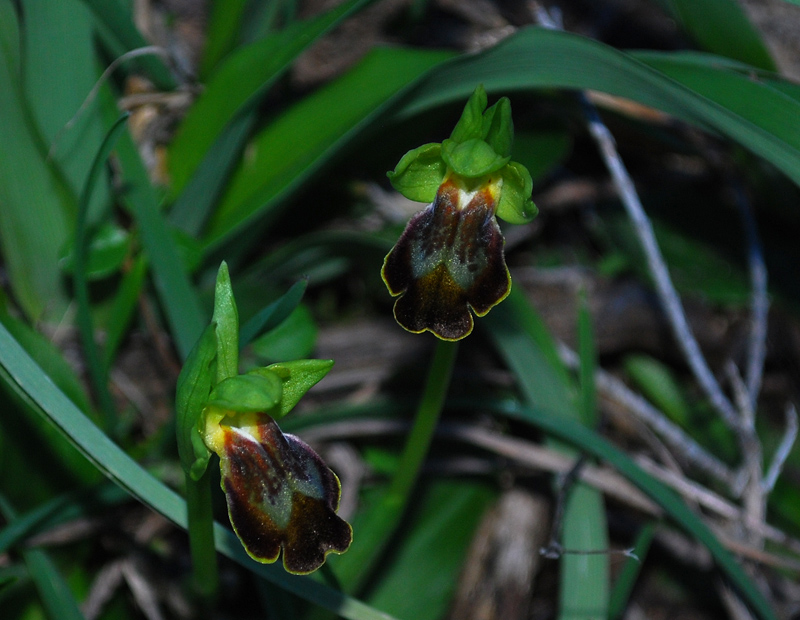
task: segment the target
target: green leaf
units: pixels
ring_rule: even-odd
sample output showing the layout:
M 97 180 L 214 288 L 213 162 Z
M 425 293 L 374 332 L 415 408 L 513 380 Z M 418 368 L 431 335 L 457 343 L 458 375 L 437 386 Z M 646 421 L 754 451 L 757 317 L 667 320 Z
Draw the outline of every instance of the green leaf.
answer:
M 193 237 L 199 236 L 205 224 L 216 205 L 228 179 L 237 164 L 252 129 L 258 118 L 257 109 L 242 112 L 235 116 L 221 132 L 200 163 L 173 204 L 169 214 L 170 223 Z
M 280 412 L 272 416 L 277 420 L 289 413 L 308 390 L 321 380 L 330 370 L 334 364 L 333 360 L 306 359 L 273 364 L 264 369 L 255 369 L 252 373 L 261 373 L 266 371 L 277 375 L 283 383 L 283 394 L 280 404 Z
M 671 419 L 682 425 L 686 425 L 689 421 L 690 413 L 689 406 L 684 397 L 679 385 L 670 371 L 663 363 L 649 356 L 643 355 L 628 355 L 624 361 L 625 371 L 645 396 Z
M 91 237 L 87 251 L 86 278 L 90 280 L 102 279 L 111 275 L 119 270 L 128 253 L 129 247 L 129 234 L 124 229 L 109 223 L 105 223 Z M 74 243 L 67 245 L 58 263 L 65 273 L 70 274 L 74 273 Z
M 246 323 L 240 331 L 240 348 L 247 346 L 262 332 L 268 332 L 280 326 L 291 314 L 298 307 L 308 285 L 308 280 L 304 279 L 297 282 L 280 298 L 261 310 Z
M 510 157 L 514 138 L 514 132 L 510 101 L 506 96 L 499 100 L 484 113 L 483 124 L 483 131 L 484 139 L 500 157 Z
M 690 70 L 668 75 L 660 73 L 661 63 L 686 68 L 687 63 L 669 53 L 644 53 L 640 56 L 647 64 L 637 60 L 639 53 L 627 54 L 593 40 L 569 33 L 536 28 L 524 28 L 484 53 L 459 58 L 432 71 L 417 85 L 395 113 L 396 120 L 405 120 L 433 107 L 468 96 L 476 81 L 482 81 L 489 91 L 553 88 L 596 90 L 632 100 L 663 111 L 696 126 L 722 134 L 772 163 L 796 182 L 800 184 L 800 127 L 792 120 L 800 116 L 800 103 L 771 85 L 759 83 L 725 68 L 726 59 L 721 59 L 722 67 L 693 76 Z M 703 81 L 714 74 L 710 85 Z
M 306 306 L 300 304 L 282 323 L 253 342 L 253 352 L 260 358 L 268 362 L 305 358 L 312 353 L 316 344 L 318 332 L 317 326 L 312 314 Z
M 75 196 L 62 182 L 59 177 L 46 161 L 44 153 L 40 150 L 41 138 L 31 124 L 31 115 L 22 92 L 19 59 L 12 51 L 0 54 L 0 119 L 0 198 L 0 245 L 10 286 L 20 306 L 30 320 L 60 321 L 69 304 L 58 264 L 58 252 L 67 239 L 76 210 Z M 1 30 L 10 37 L 3 47 L 4 52 L 15 46 L 13 35 L 16 31 L 13 25 Z M 36 217 L 30 217 L 34 205 Z
M 566 553 L 560 559 L 559 604 L 559 618 L 563 620 L 606 620 L 608 616 L 609 590 L 609 556 L 605 552 L 608 548 L 608 528 L 604 498 L 598 490 L 582 483 L 577 483 L 570 492 L 564 512 L 561 542 L 566 549 L 590 552 L 586 553 Z
M 522 224 L 530 222 L 538 213 L 538 209 L 531 199 L 533 183 L 530 174 L 525 166 L 516 162 L 509 162 L 502 170 L 503 186 L 497 210 L 498 217 L 512 224 Z
M 147 263 L 141 255 L 133 260 L 129 270 L 124 274 L 111 306 L 106 325 L 106 338 L 103 353 L 103 364 L 109 369 L 115 358 L 118 349 L 127 331 L 138 304 L 140 294 L 142 290 L 147 272 Z
M 206 39 L 200 66 L 200 73 L 202 78 L 207 78 L 225 56 L 235 47 L 243 15 L 247 4 L 247 0 L 212 0 L 206 35 Z
M 617 576 L 611 595 L 609 605 L 609 619 L 614 620 L 622 618 L 626 610 L 637 579 L 639 575 L 656 532 L 656 524 L 652 522 L 647 522 L 638 534 L 633 549 L 633 557 L 627 557 L 625 563 Z
M 410 200 L 427 203 L 433 202 L 438 189 L 444 178 L 447 166 L 442 158 L 440 143 L 429 143 L 407 152 L 401 159 L 393 171 L 386 173 L 393 187 L 404 196 Z
M 4 307 L 0 311 L 0 322 L 25 349 L 53 382 L 79 408 L 83 411 L 91 414 L 92 411 L 89 400 L 80 380 L 76 375 L 57 347 L 40 333 L 23 322 L 10 315 Z
M 106 162 L 120 134 L 124 129 L 129 114 L 125 113 L 111 126 L 94 156 L 87 176 L 83 184 L 78 204 L 78 212 L 75 225 L 74 260 L 74 286 L 77 305 L 77 321 L 80 332 L 82 347 L 98 403 L 105 416 L 105 427 L 111 429 L 116 419 L 115 406 L 108 387 L 108 377 L 94 337 L 94 325 L 89 297 L 88 276 L 88 261 L 89 213 L 91 198 Z
M 96 25 L 104 42 L 108 45 L 113 57 L 118 57 L 127 52 L 148 46 L 149 44 L 135 26 L 133 22 L 133 15 L 129 3 L 125 0 L 82 0 L 92 11 L 96 20 Z M 153 80 L 158 87 L 164 90 L 170 90 L 176 87 L 175 81 L 163 62 L 162 58 L 156 55 L 147 55 L 129 61 Z
M 495 172 L 504 166 L 509 161 L 511 157 L 501 157 L 482 139 L 477 138 L 467 140 L 459 143 L 451 139 L 444 140 L 442 144 L 442 158 L 453 171 L 462 177 L 473 178 L 484 176 Z
M 472 482 L 445 479 L 426 485 L 414 494 L 410 518 L 404 523 L 403 534 L 392 543 L 392 561 L 385 563 L 375 584 L 370 589 L 369 602 L 379 608 L 403 618 L 418 620 L 436 620 L 445 617 L 454 595 L 467 550 L 483 515 L 495 495 L 488 487 Z
M 275 216 L 278 203 L 352 138 L 372 123 L 388 105 L 393 98 L 425 71 L 451 55 L 447 52 L 376 48 L 346 74 L 316 91 L 272 121 L 252 142 L 248 151 L 249 156 L 234 176 L 229 188 L 208 224 L 206 243 L 213 246 L 262 217 Z
M 247 374 L 234 376 L 224 379 L 215 386 L 207 404 L 228 411 L 241 412 L 269 412 L 281 401 L 282 393 L 282 385 L 281 378 L 276 372 L 270 372 L 265 369 L 258 369 Z
M 312 20 L 294 23 L 279 33 L 270 35 L 232 53 L 212 74 L 204 92 L 186 115 L 169 149 L 169 157 L 172 195 L 177 196 L 185 187 L 189 179 L 225 126 L 242 110 L 256 104 L 258 100 L 299 54 L 323 34 L 353 12 L 372 0 L 351 0 Z
M 154 277 L 155 287 L 162 305 L 180 356 L 185 359 L 202 333 L 207 320 L 196 293 L 184 268 L 175 241 L 159 209 L 158 199 L 130 135 L 127 131 L 121 138 L 117 146 L 117 153 L 128 191 L 122 197 L 127 208 L 137 221 L 146 255 Z
M 519 389 L 531 407 L 548 411 L 556 417 L 573 423 L 583 419 L 583 412 L 572 397 L 573 389 L 562 363 L 557 356 L 551 335 L 539 327 L 541 322 L 522 292 L 512 288 L 508 303 L 499 306 L 488 317 L 489 334 L 509 367 L 516 375 Z M 605 618 L 609 588 L 608 573 L 608 557 L 603 554 L 566 554 L 561 557 L 560 605 L 560 617 Z M 608 548 L 607 526 L 602 495 L 596 490 L 578 482 L 571 491 L 564 511 L 561 542 L 566 548 L 587 551 L 602 551 Z M 576 450 L 560 441 L 550 438 L 548 444 L 570 455 L 577 456 Z
M 194 480 L 198 480 L 206 470 L 211 454 L 203 442 L 199 432 L 200 420 L 215 381 L 216 372 L 213 366 L 217 355 L 217 343 L 215 324 L 207 327 L 193 348 L 183 366 L 177 382 L 176 393 L 176 427 L 178 451 L 184 471 Z
M 475 88 L 467 102 L 458 121 L 449 138 L 458 144 L 472 139 L 481 139 L 485 137 L 483 126 L 483 114 L 488 102 L 487 95 L 482 84 Z
M 704 48 L 710 52 L 742 61 L 756 67 L 772 71 L 776 70 L 775 64 L 757 29 L 751 22 L 741 4 L 735 0 L 668 0 L 666 4 L 670 7 L 673 13 L 681 22 L 684 29 Z
M 0 53 L 6 58 L 2 61 L 7 63 L 11 74 L 19 79 L 21 68 L 21 57 L 19 23 L 17 12 L 14 3 L 8 0 L 5 0 L 0 3 Z
M 215 291 L 213 321 L 216 326 L 217 374 L 216 383 L 238 375 L 239 331 L 239 318 L 227 264 L 223 260 L 218 270 Z
M 158 481 L 134 461 L 92 423 L 49 381 L 4 328 L 0 327 L 0 366 L 4 371 L 6 380 L 14 384 L 14 389 L 25 395 L 42 412 L 43 418 L 53 425 L 107 476 L 145 505 L 150 507 L 180 527 L 186 529 L 186 504 L 177 494 Z M 307 578 L 289 575 L 281 567 L 261 565 L 252 561 L 243 549 L 234 533 L 220 524 L 214 524 L 214 539 L 217 550 L 253 573 L 306 600 L 336 613 L 347 620 L 393 620 L 390 616 L 336 590 Z
M 54 563 L 44 551 L 37 549 L 31 549 L 23 552 L 23 556 L 29 572 L 37 588 L 44 607 L 47 611 L 48 617 L 52 620 L 85 620 L 77 602 L 68 585 Z
M 54 161 L 73 193 L 77 195 L 81 192 L 95 156 L 106 133 L 101 117 L 98 113 L 98 100 L 83 104 L 99 76 L 93 44 L 92 14 L 80 0 L 23 0 L 24 16 L 24 88 L 28 104 L 44 142 L 50 150 L 47 157 Z M 89 205 L 90 221 L 95 222 L 100 212 L 110 201 L 107 178 L 97 184 Z

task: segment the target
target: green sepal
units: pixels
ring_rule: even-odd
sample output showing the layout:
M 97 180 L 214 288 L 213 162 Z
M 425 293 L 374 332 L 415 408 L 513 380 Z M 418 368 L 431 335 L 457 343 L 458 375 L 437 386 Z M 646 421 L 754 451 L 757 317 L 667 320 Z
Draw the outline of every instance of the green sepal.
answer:
M 232 412 L 263 412 L 270 413 L 281 401 L 283 390 L 282 382 L 279 376 L 273 372 L 259 372 L 230 377 L 222 381 L 215 386 L 207 403 L 208 406 Z
M 523 224 L 531 221 L 538 213 L 538 209 L 531 199 L 532 187 L 532 178 L 526 167 L 516 162 L 509 162 L 501 171 L 503 182 L 501 194 L 496 214 L 500 218 L 512 224 Z
M 216 323 L 217 353 L 217 383 L 234 376 L 238 375 L 239 331 L 239 325 L 238 312 L 232 289 L 230 277 L 226 262 L 222 261 L 217 274 L 212 322 Z
M 497 171 L 509 162 L 510 157 L 500 157 L 488 143 L 481 139 L 475 138 L 458 143 L 451 139 L 446 139 L 442 144 L 442 157 L 446 164 L 457 174 L 466 178 L 474 178 L 486 175 Z
M 501 157 L 510 157 L 512 149 L 514 134 L 510 101 L 506 96 L 499 100 L 484 113 L 483 118 L 483 122 L 482 137 L 493 150 Z
M 406 153 L 397 165 L 394 171 L 388 172 L 387 175 L 394 188 L 409 200 L 428 203 L 434 200 L 439 186 L 442 182 L 446 173 L 446 165 L 441 155 L 441 145 L 437 143 L 430 143 L 419 147 Z
M 257 369 L 252 372 L 270 371 L 278 375 L 283 383 L 283 397 L 280 403 L 279 411 L 271 414 L 274 419 L 278 420 L 287 414 L 305 394 L 308 390 L 321 380 L 330 370 L 334 364 L 333 360 L 306 359 L 273 364 L 263 369 Z
M 460 118 L 449 138 L 458 144 L 472 139 L 481 139 L 485 137 L 483 130 L 483 114 L 488 102 L 487 94 L 482 84 L 474 90 L 467 103 Z
M 215 326 L 213 323 L 206 328 L 190 353 L 182 369 L 177 382 L 176 395 L 176 424 L 178 451 L 183 469 L 193 480 L 198 480 L 206 470 L 211 453 L 203 442 L 199 432 L 202 414 L 213 386 L 216 373 L 215 362 L 217 353 Z

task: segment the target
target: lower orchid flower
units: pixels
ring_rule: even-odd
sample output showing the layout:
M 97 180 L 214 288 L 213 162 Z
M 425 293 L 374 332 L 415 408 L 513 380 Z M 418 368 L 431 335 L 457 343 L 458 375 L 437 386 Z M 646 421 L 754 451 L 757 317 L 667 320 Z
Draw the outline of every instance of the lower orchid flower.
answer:
M 202 485 L 208 484 L 207 470 L 213 452 L 220 459 L 221 487 L 225 493 L 231 524 L 247 553 L 256 561 L 272 564 L 282 553 L 284 569 L 293 574 L 306 574 L 317 570 L 331 553 L 344 553 L 350 546 L 353 535 L 351 526 L 337 514 L 341 493 L 339 479 L 307 444 L 295 436 L 282 433 L 276 421 L 290 413 L 305 393 L 326 375 L 334 361 L 307 359 L 277 363 L 239 374 L 239 349 L 242 345 L 237 310 L 227 266 L 223 261 L 217 276 L 213 318 L 188 357 L 178 380 L 176 399 L 178 452 L 186 475 L 189 530 L 193 559 L 196 564 L 209 562 L 209 541 L 213 539 L 213 515 Z M 208 571 L 203 571 L 203 589 L 209 593 L 217 587 L 208 578 Z M 281 309 L 287 316 L 294 306 L 287 304 Z
M 393 314 L 401 326 L 414 333 L 429 331 L 443 340 L 459 340 L 470 334 L 473 328 L 472 310 L 480 318 L 510 293 L 511 280 L 504 256 L 504 241 L 496 216 L 516 224 L 529 222 L 538 213 L 531 199 L 532 179 L 524 166 L 510 160 L 513 131 L 509 101 L 504 97 L 487 110 L 486 92 L 480 85 L 472 95 L 449 139 L 417 148 L 406 154 L 389 177 L 394 187 L 409 199 L 432 203 L 412 218 L 395 246 L 385 259 L 381 274 L 391 295 L 397 297 Z
M 226 496 L 230 520 L 247 553 L 261 563 L 274 563 L 283 549 L 283 564 L 288 573 L 303 574 L 312 572 L 323 564 L 328 553 L 345 553 L 352 540 L 352 527 L 336 514 L 340 498 L 340 484 L 337 477 L 308 445 L 293 435 L 283 434 L 274 419 L 265 413 L 236 413 L 210 407 L 205 416 L 204 444 L 220 457 L 221 484 Z

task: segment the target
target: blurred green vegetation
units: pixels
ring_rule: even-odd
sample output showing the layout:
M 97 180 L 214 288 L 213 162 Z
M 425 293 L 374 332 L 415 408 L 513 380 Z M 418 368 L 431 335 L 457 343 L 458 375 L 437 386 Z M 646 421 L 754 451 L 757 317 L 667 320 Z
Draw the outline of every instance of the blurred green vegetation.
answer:
M 780 75 L 758 31 L 734 0 L 661 0 L 644 4 L 674 25 L 673 46 L 630 51 L 604 40 L 522 24 L 492 48 L 469 54 L 457 38 L 474 25 L 430 2 L 405 4 L 386 25 L 392 44 L 369 46 L 358 59 L 311 87 L 291 78 L 299 57 L 346 20 L 372 14 L 379 1 L 351 0 L 308 18 L 294 1 L 211 1 L 198 57 L 179 51 L 123 56 L 147 45 L 127 0 L 0 0 L 0 433 L 0 617 L 77 619 L 98 575 L 116 562 L 142 561 L 153 585 L 164 579 L 189 601 L 195 617 L 255 617 L 447 618 L 474 532 L 513 474 L 484 452 L 434 438 L 431 463 L 421 464 L 430 439 L 416 439 L 420 471 L 398 472 L 406 430 L 438 362 L 426 352 L 431 337 L 401 334 L 403 343 L 427 343 L 411 367 L 349 399 L 334 389 L 285 421 L 287 429 L 324 432 L 331 424 L 377 420 L 395 431 L 351 440 L 366 475 L 351 518 L 356 535 L 352 556 L 335 557 L 314 577 L 287 576 L 279 565 L 259 566 L 244 554 L 219 510 L 214 540 L 230 585 L 215 601 L 198 604 L 189 585 L 188 539 L 171 528 L 144 535 L 142 524 L 154 510 L 185 530 L 186 515 L 171 406 L 178 369 L 211 317 L 214 279 L 221 258 L 229 263 L 244 332 L 243 365 L 261 365 L 311 356 L 325 330 L 390 317 L 390 299 L 379 279 L 380 267 L 406 216 L 365 198 L 407 150 L 447 137 L 467 96 L 482 82 L 491 97 L 511 96 L 517 139 L 513 154 L 534 176 L 534 201 L 562 183 L 591 178 L 594 190 L 577 215 L 547 211 L 523 231 L 508 226 L 510 271 L 578 266 L 601 278 L 650 282 L 633 232 L 614 197 L 598 189 L 606 182 L 572 93 L 579 90 L 613 96 L 598 101 L 636 180 L 680 292 L 726 316 L 745 316 L 750 297 L 742 223 L 729 197 L 730 178 L 743 188 L 756 214 L 770 277 L 770 295 L 789 330 L 796 329 L 800 307 L 800 210 L 800 86 Z M 576 374 L 563 365 L 549 330 L 515 278 L 513 295 L 487 317 L 460 350 L 452 380 L 443 380 L 434 413 L 493 426 L 503 432 L 612 465 L 660 506 L 665 519 L 708 549 L 718 570 L 759 618 L 776 617 L 772 602 L 697 514 L 608 439 L 589 378 L 600 363 L 614 365 L 642 395 L 714 455 L 730 464 L 741 459 L 735 440 L 702 399 L 674 351 L 598 351 L 593 330 L 605 317 L 580 315 L 580 366 Z M 627 564 L 620 572 L 609 555 L 564 555 L 551 597 L 564 618 L 619 616 L 633 595 L 637 574 L 651 570 L 681 582 L 674 568 L 650 554 L 653 518 L 636 516 L 637 528 L 616 528 L 601 492 L 580 484 L 566 513 L 564 545 L 585 550 L 638 545 L 642 572 Z M 800 533 L 796 450 L 769 503 L 768 514 L 791 535 Z M 768 458 L 779 443 L 783 419 L 774 415 L 797 393 L 788 388 L 759 403 L 757 427 Z M 99 618 L 139 618 L 141 601 L 115 589 Z M 685 585 L 682 603 L 715 618 L 721 604 Z M 69 536 L 60 526 L 104 519 L 108 537 Z M 431 464 L 463 457 L 489 464 L 484 470 L 454 475 Z M 792 351 L 779 358 L 778 381 L 797 380 Z M 488 366 L 509 372 L 513 381 L 492 381 L 477 370 Z M 156 604 L 167 617 L 184 617 L 162 592 Z M 543 495 L 555 496 L 558 484 L 532 476 Z M 497 4 L 519 21 L 524 2 Z M 159 15 L 165 29 L 182 20 L 169 12 Z M 563 3 L 568 16 L 584 11 L 583 3 Z M 411 491 L 392 494 L 392 480 L 407 483 Z M 120 57 L 114 72 L 101 80 L 104 70 Z

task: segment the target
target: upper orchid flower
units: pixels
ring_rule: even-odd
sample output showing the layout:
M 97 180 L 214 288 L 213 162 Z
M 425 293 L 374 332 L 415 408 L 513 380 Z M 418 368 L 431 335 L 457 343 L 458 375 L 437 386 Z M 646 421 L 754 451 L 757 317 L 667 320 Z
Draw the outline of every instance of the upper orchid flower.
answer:
M 469 308 L 478 316 L 483 316 L 510 293 L 511 281 L 503 253 L 504 241 L 495 216 L 516 224 L 528 222 L 538 213 L 531 199 L 532 179 L 525 167 L 510 160 L 513 132 L 509 99 L 503 98 L 487 110 L 486 92 L 480 85 L 470 98 L 450 138 L 441 143 L 431 143 L 408 152 L 388 175 L 395 189 L 411 200 L 432 203 L 411 219 L 400 239 L 384 261 L 382 276 L 391 294 L 399 297 L 394 306 L 394 317 L 403 328 L 415 333 L 430 331 L 443 340 L 458 340 L 470 334 L 474 323 Z

